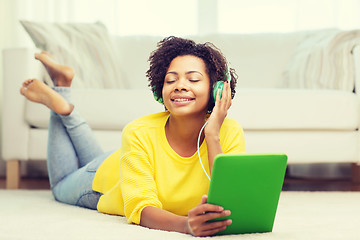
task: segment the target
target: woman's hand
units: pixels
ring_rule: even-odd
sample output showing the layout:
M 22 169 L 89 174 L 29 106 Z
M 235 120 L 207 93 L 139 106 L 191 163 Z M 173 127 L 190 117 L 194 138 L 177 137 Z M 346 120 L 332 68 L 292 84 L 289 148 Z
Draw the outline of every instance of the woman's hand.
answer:
M 215 205 L 206 203 L 207 197 L 205 194 L 202 198 L 201 203 L 194 208 L 189 211 L 188 216 L 187 223 L 188 231 L 191 235 L 198 236 L 208 236 L 216 234 L 218 232 L 226 229 L 226 227 L 232 223 L 231 219 L 224 220 L 211 222 L 208 222 L 209 220 L 230 215 L 230 210 L 225 210 L 220 206 Z
M 208 124 L 206 126 L 204 130 L 205 136 L 211 135 L 212 136 L 218 136 L 221 126 L 224 120 L 227 115 L 227 112 L 231 105 L 231 92 L 230 83 L 226 81 L 225 80 L 223 87 L 222 99 L 221 97 L 220 99 L 220 89 L 217 90 L 215 105 L 211 114 L 208 120 Z
M 208 153 L 208 160 L 210 173 L 211 173 L 214 159 L 216 155 L 222 153 L 222 149 L 220 143 L 220 139 L 219 135 L 220 129 L 226 116 L 227 116 L 227 112 L 231 105 L 231 90 L 229 82 L 224 82 L 222 97 L 220 100 L 220 91 L 218 88 L 217 93 L 216 100 L 214 108 L 208 120 L 208 122 L 204 130 L 207 145 Z

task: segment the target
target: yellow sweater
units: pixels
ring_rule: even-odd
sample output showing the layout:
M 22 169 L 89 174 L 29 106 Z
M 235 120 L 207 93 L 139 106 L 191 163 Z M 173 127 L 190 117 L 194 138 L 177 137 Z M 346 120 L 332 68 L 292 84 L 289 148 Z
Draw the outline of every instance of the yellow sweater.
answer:
M 180 156 L 172 149 L 167 141 L 165 133 L 165 125 L 169 116 L 168 112 L 153 114 L 138 119 L 127 125 L 122 134 L 122 143 L 121 148 L 108 157 L 98 169 L 93 184 L 93 190 L 103 193 L 97 205 L 98 211 L 109 214 L 126 216 L 129 223 L 140 224 L 141 210 L 147 206 L 155 206 L 179 215 L 187 215 L 188 211 L 200 203 L 202 195 L 207 194 L 209 182 L 200 165 L 197 152 L 193 156 L 186 158 Z M 226 118 L 220 130 L 220 141 L 223 152 L 228 153 L 245 152 L 244 136 L 241 126 L 234 120 Z M 207 148 L 205 140 L 200 147 L 201 158 L 206 169 L 209 174 Z

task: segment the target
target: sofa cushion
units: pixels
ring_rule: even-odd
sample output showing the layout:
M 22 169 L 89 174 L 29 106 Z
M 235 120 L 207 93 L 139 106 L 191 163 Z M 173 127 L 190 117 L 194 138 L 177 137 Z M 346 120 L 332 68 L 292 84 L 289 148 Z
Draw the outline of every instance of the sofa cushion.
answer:
M 29 132 L 28 146 L 28 150 L 26 158 L 19 158 L 19 160 L 47 160 L 47 145 L 48 133 L 47 129 L 36 129 L 32 128 Z M 121 137 L 122 131 L 95 130 L 94 134 L 97 140 L 105 152 L 112 151 L 118 149 L 121 145 Z
M 359 119 L 358 112 L 359 106 L 358 99 L 355 94 L 347 92 L 331 90 L 305 90 L 283 89 L 238 89 L 235 98 L 229 111 L 229 117 L 235 118 L 242 125 L 245 130 L 352 130 L 359 128 Z M 91 89 L 85 90 L 73 89 L 73 101 L 76 106 L 92 128 L 102 130 L 122 130 L 125 125 L 131 121 L 144 115 L 165 110 L 163 106 L 155 101 L 150 90 L 142 89 L 134 89 L 130 90 L 118 89 L 105 90 L 101 89 L 97 90 Z M 49 112 L 46 107 L 34 103 L 28 102 L 26 108 L 26 120 L 30 125 L 40 128 L 47 128 L 49 116 Z
M 346 91 L 328 90 L 280 89 L 239 89 L 236 94 L 235 98 L 229 112 L 229 116 L 233 117 L 239 121 L 245 129 L 252 130 L 343 130 L 354 130 L 358 128 L 359 124 L 359 116 L 358 112 L 359 106 L 358 97 L 354 94 Z
M 54 56 L 59 63 L 71 66 L 75 71 L 77 80 L 74 82 L 73 87 L 90 88 L 114 88 L 127 87 L 118 67 L 119 61 L 115 47 L 105 25 L 100 22 L 92 23 L 45 23 L 26 21 L 20 21 L 21 23 L 32 39 L 36 47 L 49 52 Z M 51 80 L 48 79 L 46 72 L 44 76 L 48 83 L 51 84 Z
M 294 88 L 333 89 L 353 91 L 356 72 L 353 49 L 360 44 L 360 30 L 351 30 L 345 31 L 337 29 L 326 29 L 306 32 L 302 40 L 294 50 L 294 54 L 287 68 L 284 72 L 284 82 L 286 87 Z
M 319 131 L 305 130 L 301 131 L 295 130 L 291 131 L 253 131 L 249 130 L 245 132 L 246 151 L 249 153 L 260 153 L 279 152 L 286 153 L 288 157 L 288 163 L 292 164 L 296 163 L 300 164 L 313 163 L 325 163 L 354 162 L 354 159 L 358 159 L 358 131 L 338 131 L 328 130 Z
M 122 130 L 126 124 L 144 115 L 162 111 L 164 111 L 164 106 L 154 100 L 151 90 L 145 89 L 133 89 L 129 90 L 119 89 L 72 89 L 72 101 L 83 117 L 93 129 L 100 130 Z M 49 119 L 49 110 L 42 105 L 27 101 L 25 113 L 25 119 L 31 126 L 39 128 L 47 128 Z

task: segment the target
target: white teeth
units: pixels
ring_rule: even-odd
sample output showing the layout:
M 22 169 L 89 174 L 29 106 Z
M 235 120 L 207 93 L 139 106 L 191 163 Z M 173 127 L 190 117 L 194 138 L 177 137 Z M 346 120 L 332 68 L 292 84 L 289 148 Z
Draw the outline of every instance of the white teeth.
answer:
M 180 102 L 189 101 L 192 99 L 174 99 L 175 102 Z

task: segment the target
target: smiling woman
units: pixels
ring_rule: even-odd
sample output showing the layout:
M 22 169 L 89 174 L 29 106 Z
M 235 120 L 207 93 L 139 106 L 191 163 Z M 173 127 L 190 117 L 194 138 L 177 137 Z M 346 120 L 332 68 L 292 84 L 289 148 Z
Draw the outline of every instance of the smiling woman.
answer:
M 177 37 L 168 37 L 159 42 L 157 49 L 150 55 L 150 69 L 146 72 L 153 90 L 159 92 L 167 111 L 146 115 L 131 122 L 122 130 L 121 147 L 117 151 L 104 152 L 90 127 L 81 116 L 78 109 L 70 101 L 74 73 L 72 68 L 58 63 L 54 57 L 45 51 L 35 56 L 43 64 L 51 77 L 54 87 L 50 87 L 38 79 L 31 79 L 23 82 L 20 93 L 30 101 L 44 105 L 51 110 L 49 129 L 47 160 L 49 177 L 52 192 L 57 201 L 86 208 L 95 209 L 103 213 L 126 216 L 128 222 L 151 228 L 191 234 L 198 236 L 208 236 L 225 229 L 231 223 L 231 219 L 209 223 L 208 220 L 229 215 L 230 211 L 216 205 L 206 203 L 209 182 L 205 175 L 211 174 L 214 157 L 221 153 L 245 153 L 244 133 L 239 123 L 226 117 L 236 86 L 236 75 L 233 69 L 228 72 L 227 61 L 220 51 L 209 43 L 203 44 Z M 212 94 L 215 81 L 223 82 L 222 96 L 220 99 L 220 90 L 216 88 L 216 101 Z M 226 78 L 229 73 L 233 80 L 229 83 Z

